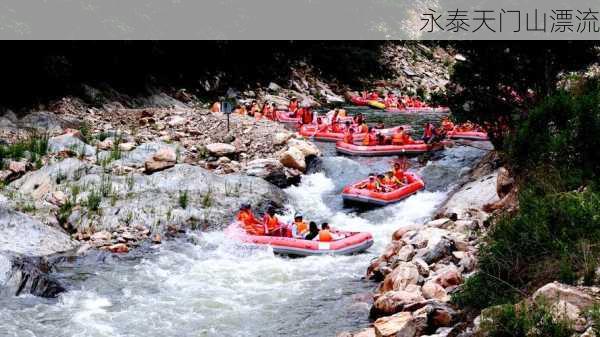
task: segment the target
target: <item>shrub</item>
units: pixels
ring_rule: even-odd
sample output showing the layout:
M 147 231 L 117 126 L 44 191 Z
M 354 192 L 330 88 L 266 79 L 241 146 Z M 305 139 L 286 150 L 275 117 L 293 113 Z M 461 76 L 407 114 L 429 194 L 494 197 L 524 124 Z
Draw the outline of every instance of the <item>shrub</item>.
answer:
M 102 198 L 101 192 L 97 190 L 93 189 L 88 195 L 87 202 L 86 204 L 88 209 L 93 212 L 97 212 L 99 209 Z
M 570 337 L 574 332 L 572 326 L 572 322 L 561 319 L 555 319 L 551 313 L 551 309 L 542 302 L 528 304 L 523 302 L 516 305 L 504 305 L 491 308 L 482 314 L 482 321 L 481 328 L 485 336 L 492 337 Z

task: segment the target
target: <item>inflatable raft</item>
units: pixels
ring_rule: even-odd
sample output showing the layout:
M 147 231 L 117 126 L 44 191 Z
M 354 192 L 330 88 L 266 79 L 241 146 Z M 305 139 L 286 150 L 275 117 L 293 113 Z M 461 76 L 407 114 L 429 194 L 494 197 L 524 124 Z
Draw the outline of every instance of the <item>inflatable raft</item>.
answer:
M 360 96 L 352 96 L 350 99 L 351 102 L 355 105 L 359 106 L 363 106 L 367 105 L 367 102 L 368 100 Z
M 451 139 L 462 139 L 473 140 L 484 141 L 489 140 L 487 133 L 483 132 L 467 131 L 469 132 L 454 131 L 450 131 L 447 133 L 447 137 Z
M 421 154 L 438 148 L 439 147 L 443 147 L 443 144 L 436 144 L 435 146 L 431 144 L 426 144 L 421 141 L 417 141 L 413 144 L 407 145 L 378 145 L 368 146 L 345 143 L 340 141 L 336 143 L 336 148 L 337 152 L 353 156 L 385 156 L 400 155 Z
M 317 131 L 316 125 L 302 125 L 299 130 L 298 133 L 304 137 L 313 138 L 320 141 L 326 141 L 335 142 L 340 141 L 344 139 L 344 133 L 336 133 L 329 131 Z M 396 132 L 398 128 L 403 127 L 405 131 L 410 129 L 410 126 L 407 125 L 403 126 L 398 126 L 393 128 L 381 129 L 376 130 L 386 136 L 391 136 Z M 353 135 L 355 141 L 362 141 L 366 135 L 364 133 L 362 134 L 357 133 Z
M 406 172 L 407 184 L 399 188 L 389 192 L 383 192 L 371 191 L 357 187 L 369 181 L 367 179 L 349 186 L 345 187 L 342 193 L 343 200 L 347 203 L 359 203 L 383 206 L 400 201 L 414 194 L 423 189 L 425 185 L 421 178 L 415 175 L 414 173 Z
M 291 238 L 289 237 L 264 236 L 248 235 L 236 221 L 225 230 L 225 234 L 232 239 L 248 244 L 259 246 L 270 246 L 275 253 L 279 254 L 299 256 L 324 255 L 348 255 L 362 252 L 371 247 L 373 243 L 373 239 L 371 233 L 361 232 L 355 232 L 337 231 L 333 233 L 343 238 L 329 242 L 323 242 Z
M 447 113 L 450 111 L 449 108 L 445 107 L 412 107 L 402 108 L 392 107 L 388 107 L 384 110 L 387 112 L 394 113 Z
M 290 111 L 279 110 L 277 111 L 276 112 L 276 117 L 277 121 L 284 123 L 295 124 L 300 124 L 302 118 L 298 117 L 290 117 Z M 348 116 L 344 117 L 339 117 L 339 119 L 340 123 L 344 123 L 348 121 L 352 122 L 352 116 Z

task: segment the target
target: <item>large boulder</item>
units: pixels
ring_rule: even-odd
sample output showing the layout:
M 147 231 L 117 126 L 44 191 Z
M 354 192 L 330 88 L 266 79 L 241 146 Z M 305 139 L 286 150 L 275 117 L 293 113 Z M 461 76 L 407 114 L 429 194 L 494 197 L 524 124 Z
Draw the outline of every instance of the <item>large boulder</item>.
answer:
M 419 287 L 415 285 L 409 285 L 403 290 L 393 291 L 389 291 L 378 297 L 375 301 L 371 310 L 371 317 L 379 317 L 394 314 L 401 311 L 405 306 L 409 306 L 421 302 L 425 300 Z
M 290 179 L 286 173 L 286 170 L 282 164 L 278 160 L 274 159 L 257 159 L 247 163 L 243 171 L 248 175 L 262 178 L 271 183 L 279 187 L 287 187 L 294 182 L 294 179 Z
M 533 300 L 543 299 L 552 303 L 562 301 L 570 304 L 582 311 L 586 310 L 594 305 L 598 299 L 583 290 L 585 289 L 554 282 L 545 285 L 537 290 L 533 295 Z
M 395 291 L 402 290 L 406 289 L 409 285 L 416 285 L 420 279 L 420 275 L 418 270 L 415 264 L 407 262 L 401 262 L 390 274 L 386 276 L 381 286 L 381 291 L 384 292 L 395 290 Z
M 394 315 L 377 319 L 374 324 L 375 333 L 377 337 L 415 337 L 417 334 L 417 326 L 411 313 L 406 312 L 402 312 Z
M 279 160 L 283 166 L 299 170 L 303 172 L 306 172 L 307 165 L 304 154 L 301 150 L 297 148 L 291 147 L 280 155 Z
M 5 207 L 0 203 L 0 251 L 32 256 L 42 256 L 70 250 L 76 247 L 77 243 L 71 240 L 69 236 L 60 230 L 51 227 L 44 224 L 30 216 Z

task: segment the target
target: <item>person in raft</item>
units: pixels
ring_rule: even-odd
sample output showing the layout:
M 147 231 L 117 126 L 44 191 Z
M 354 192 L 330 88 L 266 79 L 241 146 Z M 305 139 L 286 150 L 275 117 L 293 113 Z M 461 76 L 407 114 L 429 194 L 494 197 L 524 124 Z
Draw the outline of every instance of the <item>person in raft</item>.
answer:
M 427 144 L 429 144 L 434 138 L 437 134 L 437 132 L 435 128 L 432 123 L 424 123 L 424 128 L 422 140 Z
M 309 228 L 309 226 L 303 221 L 303 217 L 301 214 L 297 213 L 294 217 L 294 221 L 292 225 L 292 237 L 295 238 L 299 239 L 303 239 L 307 232 Z
M 296 113 L 297 113 L 298 109 L 298 102 L 297 98 L 293 96 L 290 101 L 289 105 L 288 106 L 288 110 L 290 113 L 290 117 L 292 118 L 296 118 L 298 117 Z
M 404 173 L 407 167 L 407 162 L 405 161 L 400 162 L 402 163 L 396 162 L 394 163 L 392 167 L 392 172 L 395 178 L 401 182 L 402 184 L 406 184 L 408 182 Z
M 363 139 L 362 145 L 366 146 L 370 146 L 377 145 L 378 143 L 378 135 L 372 127 L 368 127 L 368 131 L 364 138 Z
M 312 111 L 311 110 L 310 106 L 307 106 L 300 108 L 298 112 L 300 114 L 300 118 L 301 124 L 312 124 L 313 122 L 314 116 Z
M 452 131 L 455 127 L 454 123 L 446 116 L 443 116 L 441 122 L 441 127 L 444 131 L 449 132 L 447 131 Z
M 283 236 L 283 228 L 276 215 L 275 214 L 275 209 L 272 207 L 270 207 L 265 214 L 263 218 L 264 233 L 268 236 Z
M 354 128 L 351 127 L 350 122 L 346 122 L 346 128 L 344 132 L 344 135 L 343 142 L 350 144 L 353 144 L 354 142 Z
M 401 187 L 405 185 L 406 184 L 395 176 L 393 171 L 389 171 L 387 172 L 386 172 L 385 176 L 382 180 L 382 185 L 387 188 L 391 190 L 394 190 Z
M 314 222 L 310 222 L 309 225 L 309 229 L 305 237 L 303 238 L 306 240 L 313 240 L 317 238 L 319 234 L 319 229 L 316 223 Z
M 321 242 L 328 242 L 335 241 L 340 239 L 342 238 L 338 236 L 333 233 L 328 223 L 323 223 L 321 226 L 321 230 L 319 231 L 318 240 Z
M 362 114 L 363 113 L 356 114 L 358 115 L 353 116 L 353 123 L 359 126 L 363 124 L 364 122 L 364 118 Z
M 248 234 L 253 235 L 264 235 L 265 233 L 264 227 L 262 223 L 256 219 L 253 213 L 249 204 L 242 204 L 239 212 L 236 218 L 242 227 Z
M 379 184 L 376 178 L 375 174 L 370 174 L 367 181 L 358 186 L 356 186 L 360 189 L 365 189 L 371 191 L 378 191 L 380 188 Z
M 399 127 L 394 134 L 391 141 L 392 145 L 409 145 L 414 143 L 414 140 L 408 134 L 404 129 L 403 127 Z

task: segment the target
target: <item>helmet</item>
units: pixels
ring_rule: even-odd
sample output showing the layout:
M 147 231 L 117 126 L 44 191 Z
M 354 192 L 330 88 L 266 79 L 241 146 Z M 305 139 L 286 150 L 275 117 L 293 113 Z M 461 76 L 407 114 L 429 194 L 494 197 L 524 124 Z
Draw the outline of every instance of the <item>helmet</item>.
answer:
M 302 214 L 301 213 L 297 213 L 294 215 L 294 219 L 299 218 L 303 218 Z

